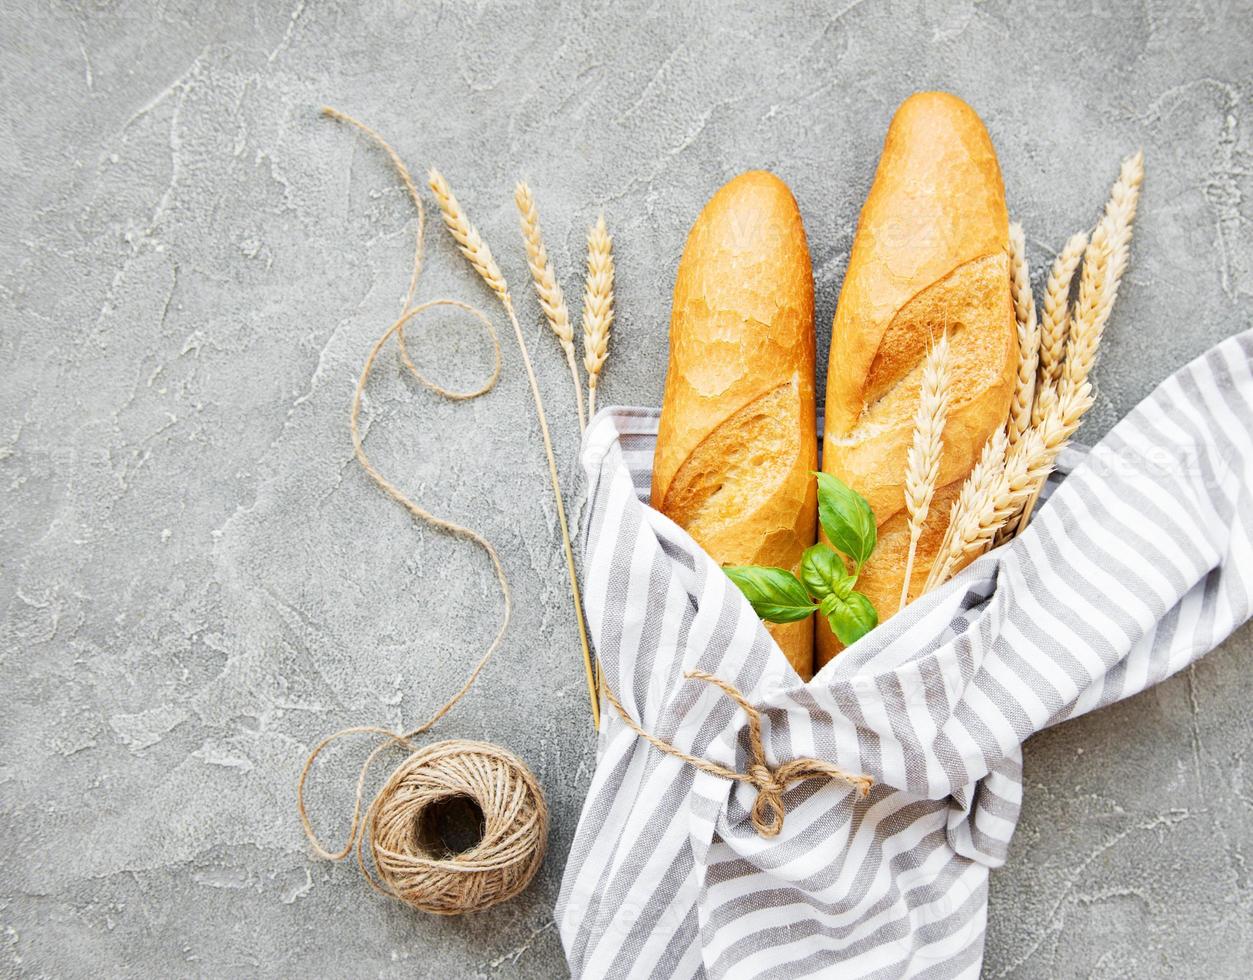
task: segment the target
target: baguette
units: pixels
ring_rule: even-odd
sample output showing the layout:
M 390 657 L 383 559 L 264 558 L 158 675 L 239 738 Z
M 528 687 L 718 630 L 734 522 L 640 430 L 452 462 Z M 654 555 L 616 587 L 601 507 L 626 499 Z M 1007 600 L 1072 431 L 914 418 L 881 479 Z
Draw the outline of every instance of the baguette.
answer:
M 651 504 L 682 527 L 721 565 L 766 564 L 798 572 L 802 553 L 815 540 L 817 444 L 815 412 L 813 286 L 810 257 L 799 209 L 786 184 L 770 173 L 754 170 L 729 181 L 708 202 L 689 233 L 674 287 L 668 368 L 654 461 Z M 807 681 L 812 675 L 813 617 L 795 624 L 765 624 L 798 675 Z
M 1011 292 L 1007 214 L 999 165 L 986 129 L 971 107 L 950 94 L 930 92 L 913 95 L 900 106 L 890 125 L 874 181 L 862 211 L 834 320 L 826 399 L 823 468 L 861 493 L 870 503 L 878 523 L 879 545 L 863 569 L 859 585 L 884 620 L 897 610 L 904 587 L 909 537 L 903 482 L 926 353 L 943 331 L 949 335 L 949 406 L 934 500 L 916 552 L 908 593 L 911 599 L 921 591 L 944 535 L 951 505 L 989 438 L 1007 422 L 1019 354 Z M 817 627 L 819 667 L 838 653 L 841 646 L 823 622 Z

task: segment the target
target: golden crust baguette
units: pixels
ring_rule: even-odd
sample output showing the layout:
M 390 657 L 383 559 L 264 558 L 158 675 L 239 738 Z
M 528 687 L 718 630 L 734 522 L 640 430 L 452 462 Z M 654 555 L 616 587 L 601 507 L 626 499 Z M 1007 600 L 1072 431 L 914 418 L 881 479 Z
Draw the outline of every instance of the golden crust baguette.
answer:
M 911 578 L 910 598 L 922 588 L 946 528 L 950 507 L 986 441 L 1007 419 L 1019 353 L 1011 298 L 1007 216 L 1001 174 L 988 133 L 973 109 L 951 94 L 932 92 L 913 95 L 900 106 L 890 125 L 875 179 L 862 211 L 834 320 L 825 409 L 823 468 L 866 496 L 877 518 L 879 542 L 856 587 L 870 598 L 883 622 L 898 610 L 909 543 L 903 484 L 924 358 L 933 340 L 946 330 L 950 339 L 949 378 L 950 402 L 936 491 L 921 538 Z M 825 623 L 817 624 L 819 667 L 842 648 Z
M 758 564 L 798 571 L 803 550 L 815 541 L 817 443 L 815 413 L 813 287 L 810 257 L 800 213 L 787 185 L 770 173 L 753 170 L 730 181 L 708 202 L 690 231 L 677 274 L 673 297 L 669 361 L 653 470 L 651 504 L 685 529 L 721 565 Z M 812 677 L 812 618 L 797 623 L 766 626 L 800 677 Z

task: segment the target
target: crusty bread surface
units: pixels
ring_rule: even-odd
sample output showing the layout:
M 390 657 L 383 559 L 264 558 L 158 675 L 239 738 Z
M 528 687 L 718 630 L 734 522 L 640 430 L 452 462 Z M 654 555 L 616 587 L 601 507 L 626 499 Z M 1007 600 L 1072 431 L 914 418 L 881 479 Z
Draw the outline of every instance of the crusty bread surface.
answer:
M 813 286 L 810 257 L 799 209 L 786 184 L 770 173 L 752 170 L 728 182 L 708 202 L 689 233 L 674 287 L 667 375 L 654 462 L 651 504 L 683 527 L 721 565 L 766 564 L 798 572 L 802 551 L 815 540 L 817 443 L 815 412 Z M 813 619 L 767 627 L 797 673 L 806 680 L 812 675 Z
M 949 380 L 950 402 L 937 485 L 911 576 L 910 598 L 920 591 L 941 544 L 951 506 L 987 440 L 1006 421 L 1019 357 L 1010 289 L 1007 216 L 1001 174 L 988 133 L 973 109 L 951 94 L 928 92 L 911 96 L 899 108 L 890 125 L 874 181 L 862 211 L 834 320 L 825 405 L 823 468 L 865 495 L 875 513 L 880 543 L 862 571 L 859 587 L 873 602 L 882 623 L 898 610 L 908 549 L 904 478 L 925 353 L 944 330 L 950 337 Z M 842 648 L 824 622 L 816 625 L 819 668 Z

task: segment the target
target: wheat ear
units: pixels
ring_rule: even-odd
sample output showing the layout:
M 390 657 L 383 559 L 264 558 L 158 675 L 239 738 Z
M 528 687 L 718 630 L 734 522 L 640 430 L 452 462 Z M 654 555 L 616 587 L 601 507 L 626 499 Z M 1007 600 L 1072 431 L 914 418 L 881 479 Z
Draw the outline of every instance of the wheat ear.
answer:
M 1137 153 L 1124 161 L 1108 202 L 1084 255 L 1078 300 L 1073 313 L 1062 372 L 1062 383 L 1074 388 L 1087 380 L 1094 365 L 1100 341 L 1117 295 L 1119 284 L 1127 264 L 1132 231 L 1143 174 L 1143 154 Z
M 927 355 L 922 374 L 918 408 L 915 415 L 912 442 L 908 451 L 904 485 L 906 507 L 908 515 L 909 545 L 899 608 L 906 605 L 919 540 L 933 500 L 937 482 L 949 401 L 948 381 L 949 345 L 947 334 L 943 334 Z
M 952 573 L 954 564 L 965 552 L 965 542 L 970 535 L 961 526 L 971 520 L 970 515 L 975 514 L 981 509 L 983 500 L 994 491 L 1003 473 L 1007 441 L 1005 428 L 996 430 L 985 443 L 979 459 L 960 489 L 958 498 L 951 507 L 947 529 L 923 589 L 924 593 L 946 580 Z
M 593 416 L 600 374 L 607 358 L 610 330 L 615 317 L 613 292 L 615 273 L 611 236 L 607 233 L 603 212 L 587 234 L 588 252 L 582 323 L 584 354 L 584 366 L 588 376 L 588 417 Z
M 1068 328 L 1070 297 L 1073 281 L 1088 240 L 1087 232 L 1078 232 L 1069 239 L 1061 252 L 1055 259 L 1046 282 L 1040 317 L 1040 360 L 1038 382 L 1040 392 L 1057 384 L 1063 365 Z M 1038 424 L 1043 414 L 1040 398 L 1037 397 L 1032 416 L 1032 424 Z
M 1014 393 L 1006 428 L 1008 449 L 1012 450 L 1032 424 L 1032 416 L 1041 393 L 1038 386 L 1038 368 L 1040 356 L 1041 336 L 1031 284 L 1025 246 L 1025 236 L 1020 224 L 1014 223 L 1009 226 L 1009 253 L 1011 269 L 1011 292 L 1015 315 L 1019 352 L 1018 367 Z M 1007 521 L 997 533 L 994 544 L 998 544 L 1012 536 L 1011 522 Z
M 540 306 L 552 331 L 557 338 L 565 354 L 574 386 L 580 430 L 586 427 L 581 383 L 577 369 L 572 327 L 564 295 L 555 275 L 543 241 L 538 212 L 531 190 L 525 182 L 518 182 L 515 191 L 515 202 L 519 215 L 529 268 Z
M 1015 314 L 1019 352 L 1018 369 L 1007 428 L 1008 445 L 1012 448 L 1029 427 L 1036 390 L 1037 369 L 1039 361 L 1040 335 L 1025 248 L 1025 237 L 1021 226 L 1016 222 L 1009 227 L 1009 243 L 1011 274 L 1011 289 Z
M 439 205 L 443 221 L 462 253 L 500 301 L 514 330 L 533 398 L 545 449 L 578 629 L 594 726 L 599 729 L 599 705 L 598 690 L 589 646 L 569 532 L 553 448 L 539 387 L 507 285 L 488 247 L 462 210 L 446 179 L 433 167 L 428 174 L 429 185 Z
M 1031 428 L 1008 453 L 1004 464 L 989 483 L 971 495 L 965 508 L 955 507 L 950 526 L 952 534 L 938 563 L 933 568 L 935 585 L 942 584 L 958 569 L 966 557 L 980 554 L 992 543 L 997 532 L 1011 517 L 1029 489 L 1030 481 L 1034 472 L 1029 465 L 1039 457 L 1041 446 L 1040 435 Z
M 1035 496 L 1053 468 L 1058 455 L 1077 429 L 1084 414 L 1092 403 L 1091 387 L 1084 381 L 1078 388 L 1065 391 L 1053 398 L 1039 426 L 1031 428 L 1008 454 L 996 478 L 973 490 L 968 498 L 955 503 L 948 536 L 933 571 L 928 588 L 944 583 L 955 571 L 966 556 L 981 553 L 994 539 L 997 532 L 1022 511 L 1027 501 Z
M 1124 160 L 1104 211 L 1084 252 L 1078 299 L 1069 317 L 1069 332 L 1054 395 L 1050 396 L 1050 406 L 1071 410 L 1082 401 L 1085 412 L 1092 400 L 1089 379 L 1094 366 L 1103 332 L 1117 297 L 1118 289 L 1129 260 L 1129 249 L 1143 176 L 1143 152 L 1138 152 Z M 1046 476 L 1039 478 L 1026 498 L 1014 533 L 1021 533 L 1028 525 Z

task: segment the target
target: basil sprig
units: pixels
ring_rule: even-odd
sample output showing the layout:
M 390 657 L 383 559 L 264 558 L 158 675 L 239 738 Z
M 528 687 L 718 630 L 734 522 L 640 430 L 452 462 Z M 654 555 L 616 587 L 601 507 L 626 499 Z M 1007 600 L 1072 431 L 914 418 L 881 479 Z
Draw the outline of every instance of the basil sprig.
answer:
M 877 543 L 877 528 L 871 507 L 861 495 L 830 474 L 817 473 L 819 521 L 834 548 L 822 542 L 808 547 L 802 557 L 800 577 L 784 569 L 759 566 L 730 566 L 723 569 L 746 597 L 759 617 L 769 622 L 786 623 L 800 621 L 816 611 L 827 618 L 830 627 L 843 644 L 850 645 L 871 630 L 878 622 L 877 613 L 869 599 L 854 588 L 864 562 L 869 558 Z

